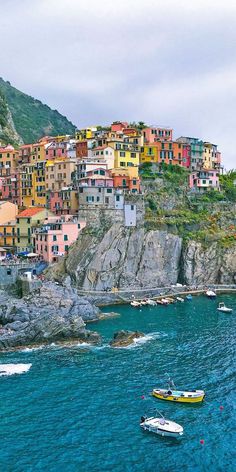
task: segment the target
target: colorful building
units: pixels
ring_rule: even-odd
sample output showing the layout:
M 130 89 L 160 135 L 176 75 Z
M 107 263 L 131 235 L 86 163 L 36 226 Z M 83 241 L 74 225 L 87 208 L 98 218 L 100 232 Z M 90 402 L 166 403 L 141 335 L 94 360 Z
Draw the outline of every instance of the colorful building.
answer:
M 189 185 L 190 189 L 194 189 L 200 192 L 203 192 L 211 189 L 218 190 L 220 189 L 219 178 L 219 173 L 217 170 L 213 169 L 203 169 L 199 171 L 192 172 L 189 177 Z
M 15 249 L 17 236 L 16 238 L 16 220 L 12 220 L 14 221 L 9 221 L 2 224 L 0 224 L 0 247 L 3 247 L 8 249 L 9 250 L 14 251 Z
M 111 171 L 112 179 L 113 177 L 114 188 L 118 188 L 129 191 L 132 193 L 139 193 L 140 191 L 140 181 L 139 177 L 137 178 L 131 178 L 128 173 L 127 170 L 118 169 L 114 169 Z
M 45 181 L 46 191 L 50 190 L 57 191 L 61 190 L 63 187 L 67 187 L 71 185 L 74 171 L 75 173 L 76 166 L 76 161 L 71 159 L 54 159 L 56 160 L 47 161 L 46 164 Z
M 19 152 L 12 146 L 10 145 L 4 147 L 0 147 L 0 177 L 4 177 L 12 175 L 11 174 L 16 172 Z
M 65 255 L 68 251 L 69 247 L 77 240 L 79 233 L 86 225 L 86 221 L 79 220 L 72 215 L 65 215 L 67 216 L 55 217 L 48 217 L 40 227 L 35 230 L 34 235 L 34 250 L 39 255 L 48 263 L 57 262 L 59 257 Z
M 67 187 L 59 191 L 48 191 L 46 196 L 47 200 L 46 207 L 50 210 L 57 215 L 68 215 L 66 214 L 77 215 L 79 207 L 78 202 L 78 191 L 71 187 Z
M 8 201 L 0 201 L 0 224 L 2 224 L 8 221 L 15 220 L 16 217 L 18 213 L 18 206 Z
M 53 214 L 48 210 L 44 208 L 38 207 L 30 207 L 17 215 L 16 222 L 16 244 L 17 252 L 28 251 L 33 251 L 33 234 L 37 226 L 38 226 L 44 221 L 46 217 L 53 216 Z
M 158 141 L 172 141 L 173 137 L 173 130 L 169 128 L 157 127 L 147 127 L 142 130 L 142 132 L 144 139 L 144 143 L 150 143 L 150 144 L 154 143 Z

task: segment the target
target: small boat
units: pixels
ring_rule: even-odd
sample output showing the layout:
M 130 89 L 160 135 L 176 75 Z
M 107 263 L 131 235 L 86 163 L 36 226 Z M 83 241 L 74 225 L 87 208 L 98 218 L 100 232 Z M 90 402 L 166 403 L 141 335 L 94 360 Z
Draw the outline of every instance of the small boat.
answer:
M 162 300 L 158 299 L 156 301 L 157 304 L 163 305 L 164 304 Z
M 156 306 L 156 304 L 157 304 L 155 300 L 149 299 L 147 299 L 146 302 L 147 305 L 152 306 Z
M 191 301 L 193 297 L 192 296 L 191 294 L 190 294 L 186 296 L 186 300 Z
M 133 307 L 140 307 L 141 305 L 141 303 L 137 301 L 134 300 L 129 304 Z
M 176 297 L 176 300 L 180 302 L 184 302 L 185 300 L 184 299 L 180 297 Z
M 230 313 L 233 311 L 232 309 L 225 306 L 224 302 L 220 302 L 218 307 L 217 310 L 221 312 Z
M 168 436 L 166 437 L 171 437 L 176 438 L 181 437 L 183 434 L 183 427 L 180 425 L 161 416 L 160 418 L 154 417 L 150 417 L 142 416 L 141 419 L 140 425 L 143 430 L 151 432 L 159 435 L 163 437 Z
M 159 399 L 164 400 L 183 403 L 198 403 L 203 401 L 205 396 L 205 392 L 202 390 L 182 391 L 178 390 L 156 389 L 154 389 L 152 393 L 153 396 Z
M 170 301 L 166 298 L 162 298 L 164 299 L 161 299 L 163 305 L 169 305 L 170 303 Z
M 175 302 L 175 299 L 168 297 L 165 298 L 170 304 Z
M 144 306 L 148 304 L 146 299 L 142 300 L 141 300 L 140 304 L 142 305 L 140 306 Z
M 206 292 L 206 296 L 209 298 L 215 298 L 217 296 L 215 292 L 212 290 L 208 289 Z

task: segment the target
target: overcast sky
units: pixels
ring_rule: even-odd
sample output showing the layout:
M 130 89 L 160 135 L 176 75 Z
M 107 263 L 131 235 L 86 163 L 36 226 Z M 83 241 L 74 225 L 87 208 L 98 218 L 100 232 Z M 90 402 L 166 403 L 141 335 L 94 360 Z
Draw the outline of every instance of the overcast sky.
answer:
M 107 124 L 114 120 L 145 121 L 150 124 L 168 125 L 174 128 L 174 137 L 182 135 L 194 136 L 217 143 L 222 151 L 226 168 L 236 167 L 235 135 L 236 127 L 236 0 L 120 0 L 116 2 L 109 0 L 0 0 L 0 75 L 19 89 L 35 97 L 64 114 L 78 127 L 94 124 Z

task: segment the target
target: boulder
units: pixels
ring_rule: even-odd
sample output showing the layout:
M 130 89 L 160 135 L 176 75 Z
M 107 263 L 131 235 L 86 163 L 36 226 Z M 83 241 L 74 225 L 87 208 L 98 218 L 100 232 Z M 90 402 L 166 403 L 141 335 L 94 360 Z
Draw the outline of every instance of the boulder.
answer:
M 124 347 L 128 346 L 133 343 L 135 339 L 146 336 L 141 332 L 137 331 L 120 330 L 120 331 L 114 333 L 113 339 L 110 343 L 111 346 L 114 347 Z

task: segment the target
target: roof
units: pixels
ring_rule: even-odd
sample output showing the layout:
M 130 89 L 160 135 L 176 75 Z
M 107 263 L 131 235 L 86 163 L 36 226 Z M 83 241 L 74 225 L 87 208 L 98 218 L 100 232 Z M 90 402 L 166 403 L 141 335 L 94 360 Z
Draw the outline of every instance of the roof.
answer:
M 18 218 L 23 217 L 21 218 L 27 217 L 31 217 L 44 210 L 46 209 L 43 207 L 31 207 L 33 208 L 29 208 L 23 211 L 19 214 L 18 213 Z

